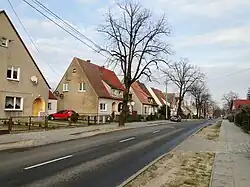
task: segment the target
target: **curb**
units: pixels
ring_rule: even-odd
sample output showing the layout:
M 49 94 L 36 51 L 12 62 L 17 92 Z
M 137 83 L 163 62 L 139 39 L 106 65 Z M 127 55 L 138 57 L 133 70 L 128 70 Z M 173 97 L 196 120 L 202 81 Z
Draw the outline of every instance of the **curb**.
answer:
M 168 152 L 160 156 L 147 165 L 136 173 L 127 179 L 119 185 L 116 187 L 123 187 L 135 179 L 141 174 L 145 171 L 150 167 L 160 160 L 164 157 L 173 152 L 179 147 L 187 140 L 192 137 L 192 136 L 200 131 L 204 128 L 208 126 L 209 125 L 206 125 L 199 128 L 199 129 L 190 135 L 179 144 L 173 148 Z

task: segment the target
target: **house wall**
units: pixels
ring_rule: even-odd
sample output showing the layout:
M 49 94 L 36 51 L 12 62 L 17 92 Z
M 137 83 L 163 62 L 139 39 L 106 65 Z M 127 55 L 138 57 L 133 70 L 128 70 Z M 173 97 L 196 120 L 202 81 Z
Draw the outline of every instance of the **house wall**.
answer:
M 141 102 L 134 92 L 133 87 L 132 89 L 131 87 L 130 92 L 132 95 L 132 99 L 134 102 L 133 110 L 134 110 L 135 112 L 136 110 L 138 115 L 142 115 L 143 113 L 143 106 Z
M 0 16 L 0 37 L 3 37 L 13 41 L 9 42 L 9 43 L 7 48 L 0 46 L 0 108 L 0 117 L 17 116 L 23 115 L 28 116 L 32 115 L 33 102 L 37 97 L 41 97 L 44 103 L 44 106 L 47 106 L 48 102 L 48 91 L 49 89 L 46 83 L 23 45 L 21 41 L 9 22 L 5 14 L 1 13 Z M 23 110 L 18 112 L 14 111 L 5 111 L 5 100 L 6 96 L 23 97 Z M 15 81 L 7 80 L 7 69 L 10 65 L 20 69 L 20 77 L 19 81 Z M 30 80 L 31 76 L 36 76 L 38 79 L 38 84 L 34 85 Z M 44 112 L 47 112 L 47 107 L 44 107 Z
M 153 116 L 157 111 L 157 108 L 159 108 L 151 105 L 143 105 L 142 115 L 150 115 L 152 112 Z M 146 107 L 146 112 L 145 110 Z
M 98 110 L 98 114 L 101 115 L 111 115 L 113 111 L 113 102 L 114 104 L 114 111 L 117 116 L 118 114 L 119 116 L 120 112 L 118 112 L 118 107 L 119 103 L 122 103 L 122 101 L 114 100 L 113 99 L 99 98 Z M 107 108 L 106 111 L 101 111 L 100 108 L 100 104 L 102 103 L 106 104 Z
M 71 109 L 81 114 L 97 114 L 98 110 L 99 104 L 98 96 L 97 95 L 84 72 L 77 61 L 77 60 L 73 59 L 72 63 L 70 65 L 62 78 L 55 91 L 59 91 L 59 95 L 61 94 L 65 95 L 61 98 L 57 95 L 58 101 L 58 110 Z M 80 92 L 79 89 L 79 83 L 80 83 L 82 82 L 86 83 L 86 91 L 84 92 Z M 63 92 L 63 83 L 68 83 L 69 87 L 69 91 L 67 92 Z M 73 71 L 75 68 L 77 72 L 73 73 Z
M 51 109 L 48 108 L 48 114 L 56 113 L 57 111 L 57 100 L 55 100 L 49 99 L 48 103 L 51 103 Z

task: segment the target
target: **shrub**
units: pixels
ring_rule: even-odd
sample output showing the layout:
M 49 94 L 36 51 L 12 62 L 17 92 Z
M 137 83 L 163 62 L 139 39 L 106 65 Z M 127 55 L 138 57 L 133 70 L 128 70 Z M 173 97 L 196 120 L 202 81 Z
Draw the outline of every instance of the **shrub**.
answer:
M 139 115 L 134 115 L 136 116 L 130 115 L 127 117 L 127 122 L 137 122 L 141 121 L 141 116 Z
M 71 118 L 72 123 L 73 122 L 77 122 L 79 117 L 79 114 L 77 113 L 72 113 Z
M 239 126 L 241 126 L 242 122 L 242 112 L 237 112 L 234 117 L 234 123 Z
M 229 122 L 234 122 L 234 116 L 232 115 L 228 115 L 227 120 L 228 118 Z

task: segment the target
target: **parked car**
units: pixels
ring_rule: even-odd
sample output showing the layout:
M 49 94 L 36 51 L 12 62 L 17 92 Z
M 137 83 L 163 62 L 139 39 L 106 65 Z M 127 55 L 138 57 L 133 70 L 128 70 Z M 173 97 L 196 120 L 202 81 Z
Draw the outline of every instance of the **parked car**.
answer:
M 50 114 L 48 117 L 48 119 L 53 120 L 70 120 L 72 115 L 76 115 L 78 116 L 78 114 L 73 110 L 60 110 L 62 111 L 58 111 L 57 113 Z
M 170 121 L 179 122 L 181 122 L 181 117 L 179 116 L 171 116 Z

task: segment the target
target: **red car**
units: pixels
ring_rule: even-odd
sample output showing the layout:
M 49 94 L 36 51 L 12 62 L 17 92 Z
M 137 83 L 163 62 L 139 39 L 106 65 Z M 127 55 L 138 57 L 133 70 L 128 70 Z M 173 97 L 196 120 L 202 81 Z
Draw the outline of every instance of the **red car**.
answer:
M 69 120 L 72 114 L 77 112 L 73 111 L 74 110 L 61 110 L 63 111 L 59 111 L 56 113 L 50 114 L 49 117 L 50 120 L 56 120 L 54 119 L 59 120 Z

